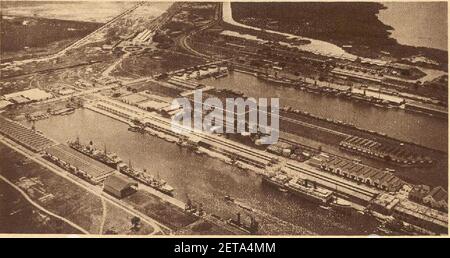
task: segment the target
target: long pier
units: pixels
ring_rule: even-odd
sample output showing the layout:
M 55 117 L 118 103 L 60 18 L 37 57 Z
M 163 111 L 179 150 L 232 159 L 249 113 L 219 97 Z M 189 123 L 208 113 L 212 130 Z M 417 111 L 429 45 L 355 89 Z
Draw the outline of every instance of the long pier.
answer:
M 180 132 L 184 132 L 189 135 L 197 138 L 213 147 L 215 151 L 221 152 L 230 155 L 230 154 L 237 155 L 238 159 L 259 169 L 255 170 L 260 173 L 265 173 L 263 168 L 270 164 L 273 160 L 280 160 L 280 156 L 252 148 L 248 146 L 219 136 L 193 130 L 189 128 L 185 128 L 180 125 L 174 125 Z M 285 167 L 288 173 L 306 176 L 315 181 L 319 184 L 348 196 L 359 199 L 361 203 L 367 203 L 381 191 L 344 179 L 340 178 L 334 175 L 320 171 L 303 163 L 289 160 L 286 163 Z M 114 104 L 115 111 L 111 110 L 102 110 L 105 112 L 116 112 L 121 116 L 129 120 L 136 116 L 145 117 L 146 123 L 151 123 L 153 128 L 159 128 L 163 131 L 172 131 L 172 124 L 170 120 L 162 117 L 157 116 L 133 106 L 128 105 L 114 100 L 104 99 L 106 103 Z M 259 164 L 259 166 L 254 165 Z

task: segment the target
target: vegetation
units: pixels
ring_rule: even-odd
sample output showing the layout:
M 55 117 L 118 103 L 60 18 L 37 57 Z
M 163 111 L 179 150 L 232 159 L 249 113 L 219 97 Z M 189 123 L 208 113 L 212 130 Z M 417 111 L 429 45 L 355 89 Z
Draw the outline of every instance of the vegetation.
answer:
M 99 23 L 58 20 L 54 19 L 20 17 L 16 17 L 13 19 L 4 19 L 2 16 L 1 23 L 1 52 L 15 51 L 20 50 L 26 47 L 43 47 L 53 42 L 68 39 L 80 38 L 90 33 L 100 26 Z
M 423 54 L 432 59 L 441 63 L 442 68 L 446 67 L 447 62 L 447 53 L 441 50 L 401 45 L 394 39 L 389 37 L 392 27 L 383 24 L 377 17 L 378 12 L 385 8 L 382 4 L 373 2 L 328 2 L 324 3 L 316 2 L 234 2 L 232 6 L 234 19 L 243 23 L 258 27 L 286 32 L 306 37 L 332 42 L 340 46 L 347 45 L 353 46 L 347 51 L 362 56 L 376 58 L 382 51 L 387 52 L 397 58 L 401 58 L 419 54 Z

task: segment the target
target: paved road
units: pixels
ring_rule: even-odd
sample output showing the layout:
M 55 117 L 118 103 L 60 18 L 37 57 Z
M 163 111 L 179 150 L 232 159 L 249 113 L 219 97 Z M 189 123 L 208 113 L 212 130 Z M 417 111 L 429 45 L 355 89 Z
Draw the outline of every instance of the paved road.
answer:
M 154 233 L 160 232 L 164 234 L 164 232 L 160 229 L 163 228 L 172 235 L 172 230 L 144 214 L 136 210 L 131 206 L 120 201 L 104 193 L 102 189 L 89 184 L 86 182 L 73 176 L 66 171 L 62 169 L 42 158 L 39 154 L 35 154 L 10 140 L 0 136 L 0 142 L 11 148 L 21 154 L 25 156 L 48 169 L 52 172 L 68 180 L 91 193 L 106 201 L 114 206 L 122 209 L 133 216 L 139 217 L 143 221 L 150 225 L 155 229 Z
M 26 64 L 32 62 L 36 62 L 47 61 L 56 58 L 60 57 L 66 54 L 66 52 L 74 48 L 76 48 L 80 46 L 84 43 L 94 35 L 98 33 L 100 31 L 106 28 L 116 21 L 117 20 L 130 13 L 136 9 L 140 6 L 144 4 L 144 2 L 140 2 L 131 8 L 125 11 L 112 19 L 91 33 L 79 40 L 73 43 L 65 48 L 54 54 L 48 56 L 29 59 L 17 61 L 12 62 L 16 65 L 21 65 Z
M 215 16 L 214 20 L 207 24 L 203 26 L 199 29 L 192 32 L 191 34 L 182 36 L 178 39 L 177 44 L 189 52 L 196 56 L 198 56 L 204 58 L 212 58 L 211 56 L 201 53 L 189 46 L 188 41 L 189 37 L 196 34 L 197 33 L 207 29 L 217 24 L 220 20 L 222 16 L 222 3 L 218 3 L 215 10 Z
M 0 179 L 7 183 L 8 184 L 16 190 L 32 205 L 41 211 L 55 218 L 63 221 L 78 230 L 84 234 L 90 234 L 89 232 L 73 222 L 50 211 L 46 209 L 37 203 L 33 200 L 21 189 L 2 175 L 0 175 Z

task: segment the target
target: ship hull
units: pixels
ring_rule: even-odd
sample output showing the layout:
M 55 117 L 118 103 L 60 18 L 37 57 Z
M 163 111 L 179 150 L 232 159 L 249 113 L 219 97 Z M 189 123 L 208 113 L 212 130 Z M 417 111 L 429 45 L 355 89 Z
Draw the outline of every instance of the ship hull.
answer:
M 354 212 L 354 208 L 348 205 L 342 205 L 331 202 L 330 204 L 329 202 L 330 207 L 334 210 L 341 213 L 345 214 L 350 215 Z
M 112 168 L 117 169 L 117 165 L 121 162 L 120 161 L 114 162 L 116 161 L 109 161 L 99 157 L 89 152 L 77 147 L 72 144 L 69 144 L 69 147 L 87 156 L 104 164 Z
M 150 182 L 148 182 L 145 180 L 134 174 L 123 169 L 121 169 L 118 171 L 136 180 L 141 183 L 150 187 L 158 191 L 170 196 L 173 196 L 173 190 L 171 191 L 169 191 L 154 185 Z
M 280 189 L 284 189 L 298 197 L 318 204 L 323 204 L 327 203 L 328 200 L 311 195 L 307 193 L 286 185 L 272 180 L 269 179 L 271 178 L 263 177 L 263 182 L 271 186 L 274 186 Z

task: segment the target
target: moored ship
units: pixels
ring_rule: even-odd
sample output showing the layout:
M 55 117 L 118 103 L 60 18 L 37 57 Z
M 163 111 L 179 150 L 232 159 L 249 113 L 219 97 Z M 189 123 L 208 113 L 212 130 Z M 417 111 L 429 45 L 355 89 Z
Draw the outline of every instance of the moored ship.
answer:
M 167 183 L 167 182 L 148 173 L 147 173 L 145 169 L 141 171 L 132 167 L 130 162 L 129 166 L 123 162 L 118 165 L 118 170 L 122 173 L 133 178 L 138 181 L 159 191 L 165 194 L 172 196 L 173 194 L 174 188 L 168 184 Z
M 339 212 L 346 214 L 351 214 L 355 209 L 350 202 L 341 198 L 333 196 L 334 197 L 330 200 L 329 204 L 331 207 L 333 209 Z
M 315 182 L 305 179 L 297 178 L 293 178 L 289 176 L 282 174 L 278 174 L 274 176 L 264 176 L 262 181 L 281 189 L 286 190 L 291 193 L 295 195 L 316 203 L 324 204 L 329 202 L 333 196 L 333 192 L 324 188 L 318 186 Z
M 88 145 L 84 145 L 80 143 L 79 138 L 78 138 L 74 141 L 69 141 L 68 143 L 69 147 L 70 147 L 88 156 L 109 166 L 117 170 L 117 166 L 122 160 L 118 157 L 116 153 L 108 152 L 107 152 L 106 148 L 102 151 L 95 148 L 92 141 Z
M 265 80 L 271 82 L 288 85 L 294 85 L 294 83 L 293 81 L 288 79 L 280 78 L 274 76 L 262 74 L 257 74 L 257 78 L 260 79 Z

